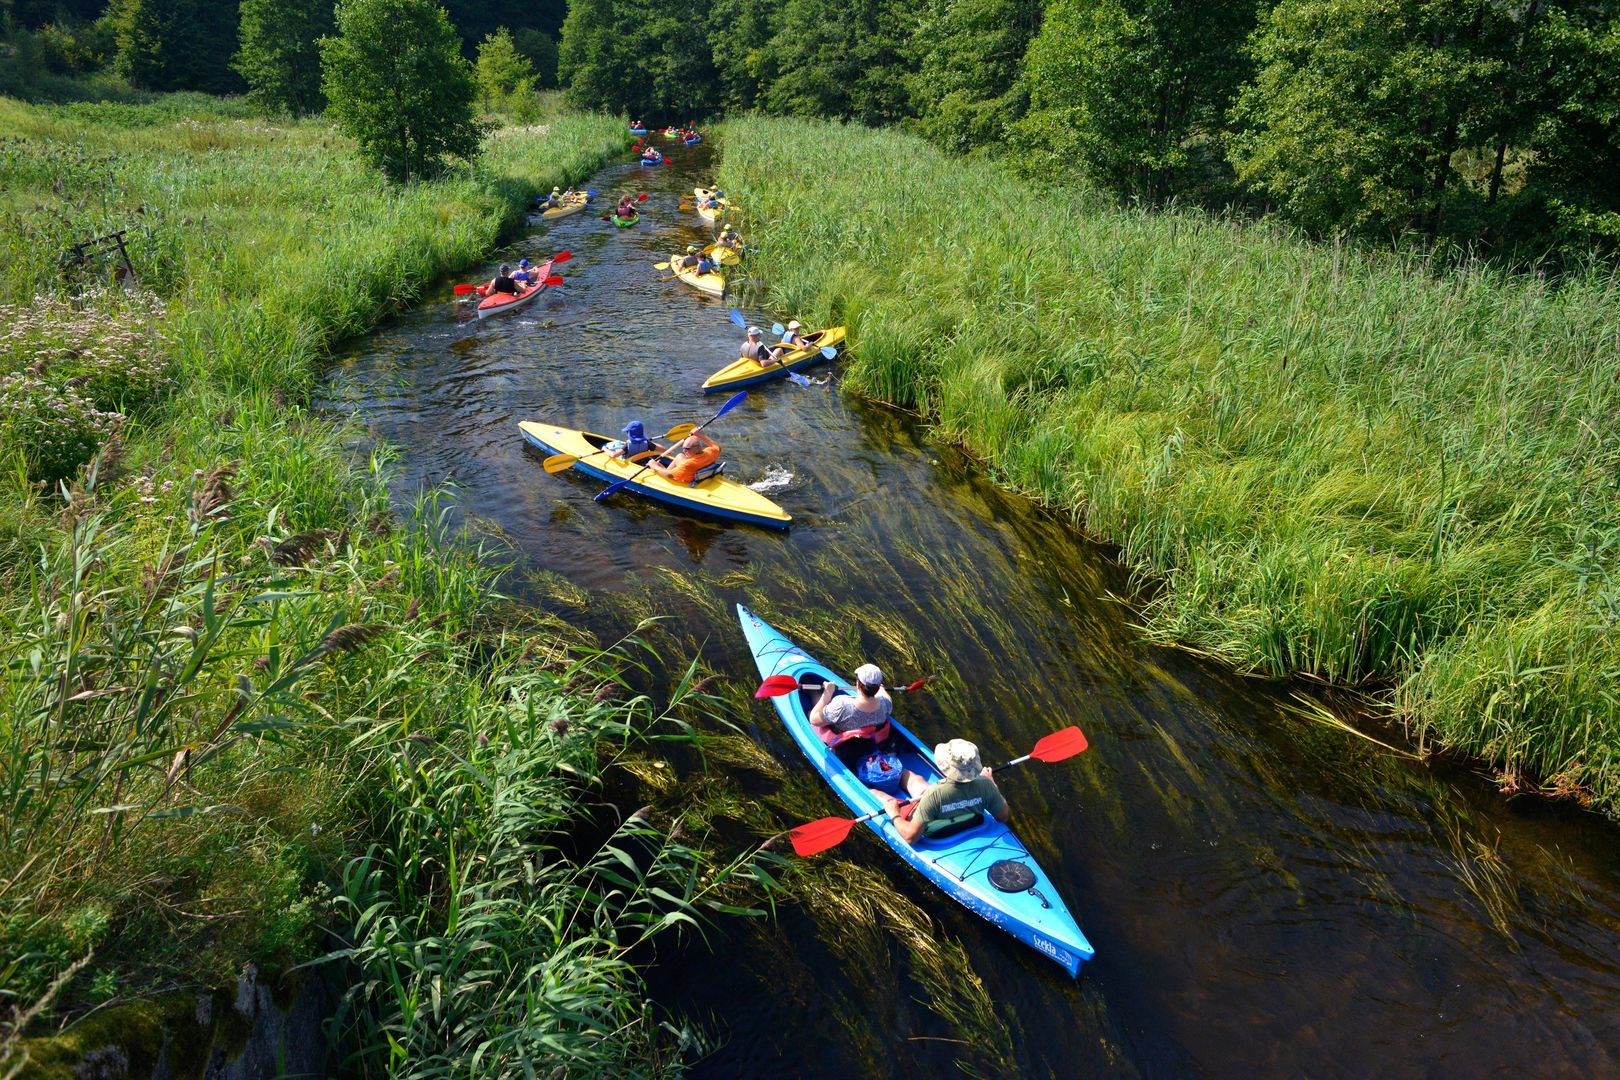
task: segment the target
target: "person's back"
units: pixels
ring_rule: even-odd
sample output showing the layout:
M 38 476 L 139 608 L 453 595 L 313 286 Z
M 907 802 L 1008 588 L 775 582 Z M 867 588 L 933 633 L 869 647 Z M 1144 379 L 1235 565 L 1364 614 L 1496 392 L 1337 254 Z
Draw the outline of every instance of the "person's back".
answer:
M 519 290 L 517 284 L 511 275 L 513 269 L 508 265 L 502 265 L 498 273 L 491 283 L 486 294 L 502 293 L 517 295 Z
M 762 341 L 762 331 L 757 327 L 750 327 L 747 331 L 747 338 L 740 348 L 740 358 L 752 360 L 762 365 L 768 364 L 772 358 L 770 350 Z
M 694 432 L 683 444 L 669 465 L 665 466 L 655 462 L 653 467 L 656 472 L 677 484 L 691 484 L 701 469 L 718 461 L 722 450 L 718 444 Z

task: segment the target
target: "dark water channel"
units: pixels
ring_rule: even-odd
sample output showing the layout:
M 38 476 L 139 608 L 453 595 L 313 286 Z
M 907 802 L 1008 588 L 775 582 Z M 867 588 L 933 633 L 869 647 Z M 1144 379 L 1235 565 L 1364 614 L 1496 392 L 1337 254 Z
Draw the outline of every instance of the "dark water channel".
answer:
M 572 249 L 566 284 L 523 312 L 475 324 L 459 313 L 448 288 L 339 357 L 327 400 L 399 448 L 397 491 L 454 480 L 462 514 L 494 524 L 517 553 L 509 588 L 617 637 L 645 612 L 673 615 L 663 647 L 700 654 L 743 708 L 762 761 L 736 768 L 743 792 L 781 789 L 800 814 L 838 811 L 765 703 L 748 700 L 757 678 L 730 610 L 741 599 L 838 670 L 873 658 L 897 681 L 938 670 L 946 677 L 900 703 L 903 719 L 928 740 L 964 734 L 1001 761 L 1055 728 L 1078 722 L 1093 744 L 1081 758 L 1004 779 L 1018 830 L 1049 872 L 1098 953 L 1079 981 L 946 900 L 862 832 L 803 872 L 807 900 L 714 932 L 654 973 L 656 994 L 717 1032 L 721 1044 L 696 1070 L 708 1076 L 958 1075 L 957 1063 L 978 1075 L 1595 1076 L 1620 1074 L 1620 866 L 1612 827 L 1529 799 L 1506 802 L 1468 771 L 1423 763 L 1334 727 L 1291 689 L 1239 677 L 1196 657 L 1144 644 L 1133 630 L 1126 576 L 1060 519 L 999 490 L 908 418 L 832 392 L 768 383 L 714 428 L 737 479 L 765 484 L 796 520 L 787 534 L 699 521 L 629 497 L 593 504 L 599 484 L 574 473 L 547 475 L 515 429 L 524 418 L 613 431 L 634 416 L 654 431 L 709 416 L 721 402 L 696 387 L 732 356 L 739 338 L 722 304 L 654 271 L 651 264 L 702 235 L 696 213 L 677 211 L 678 193 L 711 182 L 709 148 L 673 149 L 669 167 L 611 167 L 592 181 L 603 209 L 622 191 L 651 192 L 641 225 L 621 232 L 589 213 L 531 232 L 510 257 Z M 766 326 L 793 313 L 743 310 Z

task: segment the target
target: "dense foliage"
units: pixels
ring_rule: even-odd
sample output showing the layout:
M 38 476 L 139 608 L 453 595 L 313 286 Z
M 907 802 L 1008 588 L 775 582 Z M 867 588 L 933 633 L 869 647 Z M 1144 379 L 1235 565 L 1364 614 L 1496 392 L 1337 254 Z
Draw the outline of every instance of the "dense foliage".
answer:
M 750 243 L 769 267 L 766 307 L 849 328 L 854 359 L 845 385 L 931 417 L 941 436 L 966 443 L 1005 483 L 1067 511 L 1132 565 L 1168 581 L 1146 607 L 1150 634 L 1198 647 L 1248 670 L 1381 685 L 1419 742 L 1459 748 L 1493 763 L 1505 790 L 1542 786 L 1620 815 L 1620 387 L 1613 359 L 1620 350 L 1620 275 L 1596 269 L 1557 283 L 1476 263 L 1441 276 L 1418 254 L 1358 253 L 1194 211 L 1117 207 L 1020 183 L 992 163 L 947 156 L 906 134 L 779 119 L 728 121 L 720 183 L 750 210 Z M 860 184 L 828 184 L 828 176 L 859 176 Z
M 319 112 L 326 104 L 321 89 L 320 39 L 334 30 L 333 6 L 330 0 L 241 0 L 240 48 L 233 65 L 250 86 L 249 99 L 265 113 L 283 112 L 298 116 Z
M 1171 4 L 1132 0 L 848 0 L 717 0 L 702 21 L 666 0 L 574 0 L 562 29 L 560 76 L 574 103 L 646 116 L 651 122 L 681 121 L 719 107 L 912 127 L 951 151 L 1007 153 L 1018 171 L 1039 179 L 1079 180 L 1121 196 L 1161 204 L 1176 199 L 1271 209 L 1310 231 L 1384 238 L 1412 232 L 1428 240 L 1489 245 L 1523 258 L 1613 250 L 1620 233 L 1620 185 L 1611 182 L 1620 159 L 1620 4 L 1615 0 L 1345 0 L 1224 0 Z
M 458 40 L 443 11 L 430 0 L 341 0 L 336 12 L 338 35 L 322 39 L 323 90 L 329 102 L 329 112 L 342 130 L 356 140 L 362 155 L 396 182 L 435 175 L 450 158 L 470 159 L 476 155 L 483 133 L 473 113 L 477 90 L 472 68 L 460 52 Z

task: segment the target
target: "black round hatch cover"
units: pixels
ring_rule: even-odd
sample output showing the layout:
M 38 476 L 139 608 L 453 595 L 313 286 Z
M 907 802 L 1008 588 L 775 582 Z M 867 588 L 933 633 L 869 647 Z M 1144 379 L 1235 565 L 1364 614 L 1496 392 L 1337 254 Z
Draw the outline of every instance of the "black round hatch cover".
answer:
M 988 868 L 988 878 L 997 889 L 1006 892 L 1020 892 L 1028 890 L 1035 885 L 1036 879 L 1032 870 L 1026 865 L 1020 862 L 1009 860 L 1002 860 L 994 863 Z

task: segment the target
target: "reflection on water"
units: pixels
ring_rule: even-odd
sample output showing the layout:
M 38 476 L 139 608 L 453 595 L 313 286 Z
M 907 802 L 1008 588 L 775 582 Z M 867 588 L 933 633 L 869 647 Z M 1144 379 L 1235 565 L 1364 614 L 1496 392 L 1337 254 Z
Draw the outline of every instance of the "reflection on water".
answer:
M 1612 828 L 1540 803 L 1501 801 L 1473 777 L 1435 768 L 1326 724 L 1286 688 L 1238 677 L 1183 653 L 1145 646 L 1131 630 L 1130 581 L 1063 521 L 989 485 L 969 459 L 930 442 L 909 419 L 821 389 L 767 383 L 714 427 L 735 478 L 769 492 L 796 520 L 787 534 L 687 518 L 633 497 L 593 503 L 600 484 L 573 472 L 548 476 L 515 430 L 523 418 L 615 431 L 633 417 L 658 431 L 714 413 L 698 384 L 735 355 L 739 336 L 722 305 L 651 267 L 699 236 L 697 215 L 677 211 L 679 192 L 709 180 L 707 143 L 658 170 L 611 168 L 593 181 L 600 203 L 649 190 L 641 225 L 618 231 L 585 214 L 532 233 L 499 258 L 573 250 L 566 286 L 512 316 L 467 323 L 444 294 L 356 345 L 333 369 L 328 400 L 401 448 L 399 497 L 453 476 L 465 514 L 496 523 L 515 549 L 510 589 L 543 601 L 615 639 L 641 615 L 667 614 L 657 644 L 662 655 L 702 657 L 773 769 L 720 761 L 696 785 L 759 835 L 840 810 L 752 692 L 757 679 L 730 610 L 739 599 L 838 670 L 874 659 L 899 683 L 937 670 L 946 676 L 899 706 L 923 739 L 971 736 L 994 761 L 1023 752 L 1043 733 L 1078 722 L 1093 748 L 1069 763 L 1029 767 L 1004 782 L 1020 834 L 1054 879 L 1099 954 L 1079 983 L 945 899 L 864 834 L 791 871 L 797 897 L 772 920 L 729 925 L 657 969 L 656 991 L 728 1040 L 697 1071 L 711 1076 L 894 1075 L 915 1069 L 1027 1075 L 1458 1074 L 1606 1075 L 1620 1067 L 1620 874 Z M 803 313 L 744 309 L 764 324 Z

